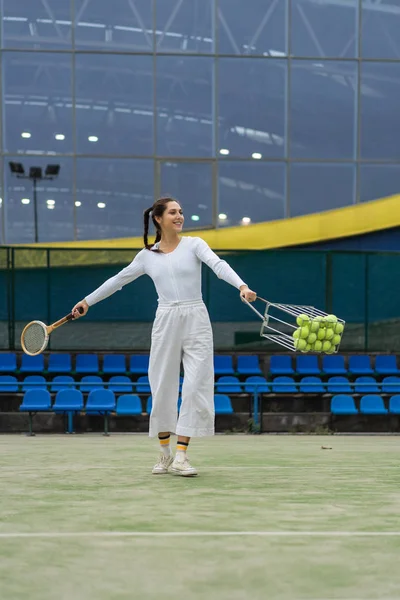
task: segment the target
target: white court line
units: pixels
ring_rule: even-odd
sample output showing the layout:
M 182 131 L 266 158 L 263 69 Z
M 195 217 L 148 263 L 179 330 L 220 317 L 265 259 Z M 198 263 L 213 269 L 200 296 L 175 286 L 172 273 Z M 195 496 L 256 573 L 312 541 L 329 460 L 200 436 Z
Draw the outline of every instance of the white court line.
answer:
M 80 538 L 89 537 L 96 538 L 153 537 L 262 537 L 371 537 L 400 537 L 400 531 L 306 531 L 206 531 L 158 532 L 122 531 L 103 531 L 97 532 L 18 532 L 0 533 L 0 539 L 25 538 Z
M 377 468 L 381 471 L 389 469 L 399 469 L 399 465 L 368 465 L 364 466 L 360 465 L 348 466 L 338 465 L 334 466 L 330 465 L 316 465 L 314 466 L 293 464 L 293 466 L 288 465 L 280 466 L 251 465 L 229 466 L 213 466 L 201 465 L 203 471 L 216 470 L 269 470 L 274 471 L 294 469 L 310 470 L 315 471 L 319 469 L 326 472 L 335 471 L 339 472 L 347 471 L 351 472 L 355 470 L 365 472 L 370 470 L 375 472 Z M 95 470 L 123 470 L 136 468 L 144 463 L 132 461 L 123 466 L 105 465 L 101 466 L 97 465 L 84 465 L 80 466 L 58 465 L 36 466 L 37 465 L 27 466 L 0 466 L 0 471 L 23 472 L 57 470 L 55 471 L 68 470 L 74 471 Z

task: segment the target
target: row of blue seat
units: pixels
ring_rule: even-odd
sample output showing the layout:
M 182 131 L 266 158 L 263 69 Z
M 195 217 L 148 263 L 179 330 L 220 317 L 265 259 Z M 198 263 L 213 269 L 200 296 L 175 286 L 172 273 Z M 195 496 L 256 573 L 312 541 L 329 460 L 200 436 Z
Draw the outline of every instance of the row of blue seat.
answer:
M 87 414 L 94 413 L 114 412 L 118 415 L 138 415 L 143 413 L 142 402 L 138 395 L 132 394 L 121 395 L 117 399 L 111 390 L 100 389 L 91 391 L 87 398 L 86 405 L 84 405 L 84 397 L 81 391 L 75 389 L 69 390 L 59 390 L 52 405 L 51 396 L 47 390 L 28 390 L 25 394 L 22 402 L 19 408 L 20 411 L 33 413 L 37 412 L 50 411 L 61 413 L 74 412 L 80 412 L 84 410 Z M 231 400 L 228 395 L 214 395 L 215 414 L 231 414 L 233 411 Z M 146 403 L 146 412 L 150 414 L 152 407 L 152 396 L 148 396 Z M 179 396 L 177 407 L 179 412 L 182 400 Z
M 347 366 L 343 355 L 326 355 L 322 357 L 322 367 L 320 367 L 318 355 L 297 355 L 294 363 L 291 355 L 275 355 L 270 357 L 269 374 L 274 375 L 356 375 L 400 375 L 395 355 L 376 355 L 374 367 L 372 366 L 371 357 L 367 355 L 350 355 Z M 123 374 L 128 373 L 142 375 L 148 373 L 149 355 L 130 355 L 128 364 L 125 355 L 117 354 L 105 355 L 100 369 L 98 354 L 77 354 L 74 371 L 83 374 L 96 374 L 100 372 L 111 374 Z M 19 371 L 27 373 L 38 373 L 46 371 L 53 373 L 68 373 L 73 372 L 71 354 L 50 354 L 46 370 L 43 354 L 35 357 L 22 355 Z M 229 355 L 214 355 L 214 370 L 217 375 L 262 375 L 258 355 L 241 355 L 237 357 L 237 365 L 235 370 L 233 364 L 233 357 Z M 12 373 L 18 371 L 16 353 L 1 353 L 0 358 L 0 372 Z
M 149 355 L 130 355 L 128 362 L 125 355 L 117 354 L 104 355 L 101 366 L 97 354 L 76 354 L 75 373 L 94 374 L 101 372 L 109 374 L 123 374 L 127 373 L 138 374 L 147 374 L 149 366 Z M 33 356 L 22 355 L 19 371 L 23 372 L 40 373 L 46 371 L 53 373 L 69 373 L 73 371 L 72 364 L 72 358 L 70 354 L 58 354 L 50 353 L 46 369 L 44 355 Z M 233 357 L 225 355 L 214 355 L 214 366 L 216 374 L 232 374 L 236 372 L 243 375 L 257 375 L 262 373 L 257 355 L 243 355 L 237 357 L 237 369 L 233 369 Z M 0 372 L 12 373 L 17 371 L 17 358 L 15 353 L 2 353 L 0 357 Z
M 354 393 L 358 394 L 371 393 L 391 394 L 400 392 L 400 377 L 392 376 L 385 377 L 382 382 L 378 382 L 372 377 L 367 376 L 356 378 L 354 382 L 345 377 L 339 376 L 330 377 L 326 382 L 315 376 L 304 377 L 298 382 L 288 376 L 275 377 L 271 382 L 260 376 L 250 376 L 242 383 L 236 376 L 221 376 L 214 385 L 217 393 L 239 394 L 246 393 L 310 393 L 319 394 Z M 136 382 L 132 382 L 128 376 L 112 376 L 107 383 L 100 376 L 94 375 L 85 376 L 79 381 L 68 375 L 55 376 L 50 383 L 41 375 L 26 376 L 22 382 L 18 382 L 15 376 L 9 375 L 0 376 L 0 392 L 17 393 L 20 389 L 23 393 L 29 389 L 48 389 L 53 393 L 63 389 L 69 389 L 78 388 L 85 393 L 106 387 L 116 393 L 127 393 L 135 391 L 140 394 L 151 393 L 148 376 L 140 376 Z M 182 389 L 183 378 L 181 376 L 179 389 Z
M 331 397 L 331 413 L 337 415 L 355 415 L 362 414 L 381 415 L 390 413 L 400 415 L 400 395 L 394 395 L 389 400 L 388 408 L 386 408 L 383 398 L 378 395 L 368 395 L 361 397 L 359 410 L 357 409 L 354 398 L 349 395 L 342 394 Z

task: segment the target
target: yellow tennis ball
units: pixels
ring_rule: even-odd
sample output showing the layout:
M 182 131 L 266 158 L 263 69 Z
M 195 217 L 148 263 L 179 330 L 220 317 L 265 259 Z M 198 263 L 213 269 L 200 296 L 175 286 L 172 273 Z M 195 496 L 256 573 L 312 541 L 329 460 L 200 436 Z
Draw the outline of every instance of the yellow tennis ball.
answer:
M 319 330 L 320 326 L 320 323 L 314 319 L 313 319 L 310 324 L 309 326 L 310 328 L 310 332 L 315 333 Z
M 332 345 L 330 341 L 326 340 L 325 340 L 322 345 L 322 351 L 326 353 L 331 349 Z
M 301 327 L 300 328 L 300 338 L 305 339 L 307 339 L 310 333 L 310 331 L 308 327 L 307 326 L 303 326 Z
M 310 333 L 307 339 L 308 344 L 314 344 L 317 339 L 317 337 L 316 333 Z
M 301 351 L 304 353 L 308 353 L 312 348 L 311 344 L 307 343 L 305 349 Z
M 317 352 L 321 352 L 322 348 L 322 341 L 318 340 L 316 340 L 313 346 L 314 351 Z
M 301 314 L 297 316 L 296 321 L 298 326 L 308 325 L 310 321 L 310 318 L 305 314 Z
M 330 340 L 334 337 L 334 333 L 333 329 L 329 328 L 326 328 L 326 332 L 325 339 Z
M 337 334 L 336 333 L 332 339 L 332 343 L 335 347 L 336 346 L 341 342 L 341 336 Z
M 334 332 L 337 334 L 342 334 L 344 329 L 344 325 L 342 323 L 338 322 L 334 324 Z
M 317 333 L 317 336 L 318 340 L 324 340 L 326 336 L 326 329 L 320 328 Z
M 305 339 L 299 338 L 300 339 L 295 339 L 294 344 L 295 349 L 297 350 L 304 351 L 306 348 L 307 344 Z
M 326 316 L 325 319 L 327 323 L 336 323 L 338 320 L 336 316 L 337 315 L 330 314 Z
M 293 332 L 292 336 L 294 339 L 298 339 L 300 336 L 300 327 L 298 328 Z
M 330 349 L 326 351 L 326 354 L 331 354 L 335 353 L 336 349 L 335 346 L 333 346 L 332 344 Z

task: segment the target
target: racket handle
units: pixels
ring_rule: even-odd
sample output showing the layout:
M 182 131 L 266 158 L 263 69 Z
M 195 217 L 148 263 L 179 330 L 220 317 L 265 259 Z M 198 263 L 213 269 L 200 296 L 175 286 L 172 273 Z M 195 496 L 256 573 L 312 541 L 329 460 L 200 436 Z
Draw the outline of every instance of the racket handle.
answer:
M 68 314 L 66 318 L 68 322 L 69 321 L 74 319 L 74 318 L 73 314 L 72 312 Z M 79 306 L 78 311 L 81 314 L 83 314 L 84 310 L 81 306 L 80 308 Z
M 53 325 L 48 326 L 47 330 L 49 334 L 55 329 L 68 322 L 74 319 L 72 312 L 66 316 L 52 324 Z M 81 315 L 82 314 L 84 312 L 82 307 L 81 307 L 78 309 Z

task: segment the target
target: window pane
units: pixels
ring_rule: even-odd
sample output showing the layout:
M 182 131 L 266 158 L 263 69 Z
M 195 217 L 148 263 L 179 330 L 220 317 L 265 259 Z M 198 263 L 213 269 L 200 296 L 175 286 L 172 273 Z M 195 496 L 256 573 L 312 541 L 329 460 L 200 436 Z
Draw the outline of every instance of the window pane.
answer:
M 363 164 L 360 167 L 360 202 L 369 201 L 378 199 L 400 193 L 400 164 L 381 165 Z
M 292 0 L 291 29 L 291 52 L 293 56 L 347 58 L 353 58 L 357 56 L 358 35 L 358 0 L 344 3 L 335 3 L 330 0 Z
M 219 144 L 218 152 L 227 155 L 227 150 L 231 156 L 250 157 L 256 152 L 257 158 L 264 157 L 283 157 L 285 153 L 285 120 L 286 98 L 286 82 L 287 66 L 286 61 L 270 59 L 266 60 L 258 59 L 220 58 L 219 63 L 219 96 L 218 100 Z
M 71 70 L 72 60 L 69 54 L 6 52 L 3 56 L 4 132 L 4 147 L 6 152 L 22 153 L 26 152 L 45 153 L 59 153 L 72 152 L 72 77 Z
M 128 56 L 113 54 L 77 54 L 76 59 L 76 132 L 78 153 L 103 154 L 148 155 L 153 154 L 153 69 L 151 56 Z
M 161 196 L 170 195 L 176 198 L 182 205 L 185 217 L 185 229 L 206 227 L 212 225 L 212 167 L 211 163 L 165 162 L 161 164 Z
M 320 212 L 343 207 L 355 202 L 355 169 L 353 164 L 323 164 L 311 163 L 303 164 L 290 164 L 290 181 L 289 212 L 291 217 L 312 213 Z
M 90 158 L 77 158 L 76 173 L 76 205 L 77 239 L 103 239 L 117 237 L 143 236 L 143 211 L 153 204 L 153 186 L 154 176 L 153 161 L 149 160 L 112 159 Z
M 281 56 L 287 54 L 287 0 L 246 0 L 218 0 L 218 53 L 223 54 L 255 54 L 267 56 Z
M 75 36 L 75 47 L 79 49 L 96 49 L 109 51 L 116 50 L 133 50 L 152 51 L 153 47 L 152 0 L 114 0 L 110 2 L 100 2 L 96 0 L 74 0 L 75 14 L 74 18 Z
M 386 63 L 375 62 L 371 63 L 362 63 L 361 68 L 361 157 L 367 159 L 400 159 L 400 146 L 398 142 L 400 135 L 399 107 L 400 85 L 400 63 Z
M 400 19 L 400 4 L 399 0 L 379 0 L 379 2 L 372 2 L 369 0 L 362 0 L 362 24 L 361 53 L 363 57 L 370 58 L 388 58 L 399 59 L 400 55 L 400 41 L 399 37 Z
M 57 49 L 66 49 L 71 48 L 71 6 L 69 1 L 51 0 L 10 0 L 2 0 L 2 11 L 3 17 L 2 46 L 8 48 Z
M 29 157 L 13 156 L 4 161 L 5 201 L 6 243 L 33 243 L 35 239 L 35 231 L 37 230 L 38 242 L 67 241 L 74 239 L 73 216 L 73 193 L 72 189 L 73 171 L 72 158 L 56 156 L 48 157 Z M 18 162 L 24 167 L 25 175 L 29 175 L 32 167 L 41 167 L 42 180 L 37 181 L 36 199 L 37 207 L 37 225 L 35 225 L 34 192 L 34 180 L 17 178 L 11 171 L 9 161 Z M 60 166 L 59 173 L 52 179 L 48 179 L 45 173 L 48 164 Z
M 290 152 L 292 157 L 299 158 L 305 158 L 346 159 L 355 157 L 356 115 L 357 62 L 323 61 L 312 61 L 292 60 L 290 115 L 291 121 L 290 138 Z
M 199 53 L 210 53 L 214 52 L 212 20 L 213 12 L 213 0 L 184 0 L 184 2 L 175 0 L 156 0 L 156 46 L 158 51 L 190 52 Z
M 206 157 L 211 155 L 213 148 L 213 118 L 212 95 L 213 59 L 202 57 L 166 57 L 157 57 L 156 93 L 157 97 L 157 154 L 167 156 L 187 156 Z
M 219 184 L 218 215 L 218 227 L 244 225 L 249 224 L 248 217 L 253 222 L 260 222 L 285 218 L 285 196 L 286 166 L 282 163 L 257 163 L 233 161 L 220 161 L 218 179 Z M 242 222 L 243 217 L 248 218 Z

